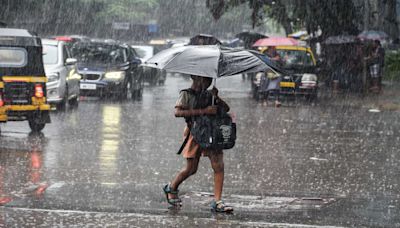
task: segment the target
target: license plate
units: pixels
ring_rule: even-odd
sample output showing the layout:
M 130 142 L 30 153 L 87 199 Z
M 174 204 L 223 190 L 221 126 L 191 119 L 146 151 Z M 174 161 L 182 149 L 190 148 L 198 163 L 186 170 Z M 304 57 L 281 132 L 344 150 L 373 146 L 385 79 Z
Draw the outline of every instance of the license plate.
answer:
M 96 90 L 96 84 L 80 84 L 80 89 L 87 90 Z
M 289 88 L 287 87 L 291 88 L 295 88 L 295 83 L 293 82 L 280 82 L 280 87 L 284 87 Z

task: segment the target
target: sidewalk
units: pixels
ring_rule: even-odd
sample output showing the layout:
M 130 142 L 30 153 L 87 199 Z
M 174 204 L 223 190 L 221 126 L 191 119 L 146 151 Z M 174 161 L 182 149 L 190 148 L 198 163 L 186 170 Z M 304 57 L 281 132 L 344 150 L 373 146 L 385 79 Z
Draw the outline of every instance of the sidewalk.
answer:
M 400 111 L 400 82 L 392 81 L 394 82 L 387 81 L 383 81 L 382 91 L 378 94 L 371 93 L 363 94 L 357 93 L 350 91 L 346 92 L 342 91 L 334 95 L 330 89 L 326 89 L 321 92 L 320 93 L 319 103 L 324 106 L 324 105 L 331 106 L 346 106 L 355 108 L 370 109 L 374 109 L 371 111 Z

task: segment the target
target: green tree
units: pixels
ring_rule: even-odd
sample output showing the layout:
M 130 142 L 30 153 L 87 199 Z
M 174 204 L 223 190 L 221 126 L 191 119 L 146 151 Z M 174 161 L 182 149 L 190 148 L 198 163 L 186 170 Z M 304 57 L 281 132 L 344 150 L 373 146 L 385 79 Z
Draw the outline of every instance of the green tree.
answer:
M 321 29 L 323 37 L 334 35 L 338 35 L 342 33 L 356 34 L 358 31 L 358 23 L 360 19 L 357 10 L 352 1 L 344 0 L 283 0 L 279 1 L 269 0 L 207 0 L 207 6 L 212 13 L 215 19 L 218 19 L 227 11 L 242 4 L 248 4 L 252 11 L 251 18 L 253 22 L 253 27 L 261 23 L 263 18 L 270 18 L 275 20 L 283 26 L 287 33 L 291 33 L 296 28 L 304 26 L 310 33 L 315 33 Z

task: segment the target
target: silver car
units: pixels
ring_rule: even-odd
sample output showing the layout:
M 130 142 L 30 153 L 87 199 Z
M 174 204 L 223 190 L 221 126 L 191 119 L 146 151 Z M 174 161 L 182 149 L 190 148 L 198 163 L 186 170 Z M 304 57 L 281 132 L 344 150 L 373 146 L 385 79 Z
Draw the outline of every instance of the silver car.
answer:
M 65 110 L 67 103 L 73 107 L 77 107 L 79 100 L 80 83 L 81 75 L 79 75 L 76 69 L 76 59 L 72 58 L 68 49 L 63 41 L 52 40 L 48 39 L 42 39 L 43 51 L 43 59 L 46 75 L 49 81 L 46 83 L 47 91 L 47 98 L 49 103 L 56 106 L 57 110 Z

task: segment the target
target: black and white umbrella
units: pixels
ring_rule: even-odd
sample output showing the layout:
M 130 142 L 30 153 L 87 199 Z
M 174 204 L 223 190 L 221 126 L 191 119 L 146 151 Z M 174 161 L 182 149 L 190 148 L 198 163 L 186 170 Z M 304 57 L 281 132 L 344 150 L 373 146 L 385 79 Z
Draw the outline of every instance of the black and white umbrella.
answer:
M 208 45 L 206 46 L 185 46 L 167 49 L 158 53 L 144 63 L 145 66 L 156 68 L 172 72 L 205 77 L 216 78 L 246 73 L 262 72 L 267 70 L 271 70 L 275 72 L 282 72 L 270 59 L 257 52 L 248 50 L 227 48 L 216 45 Z

